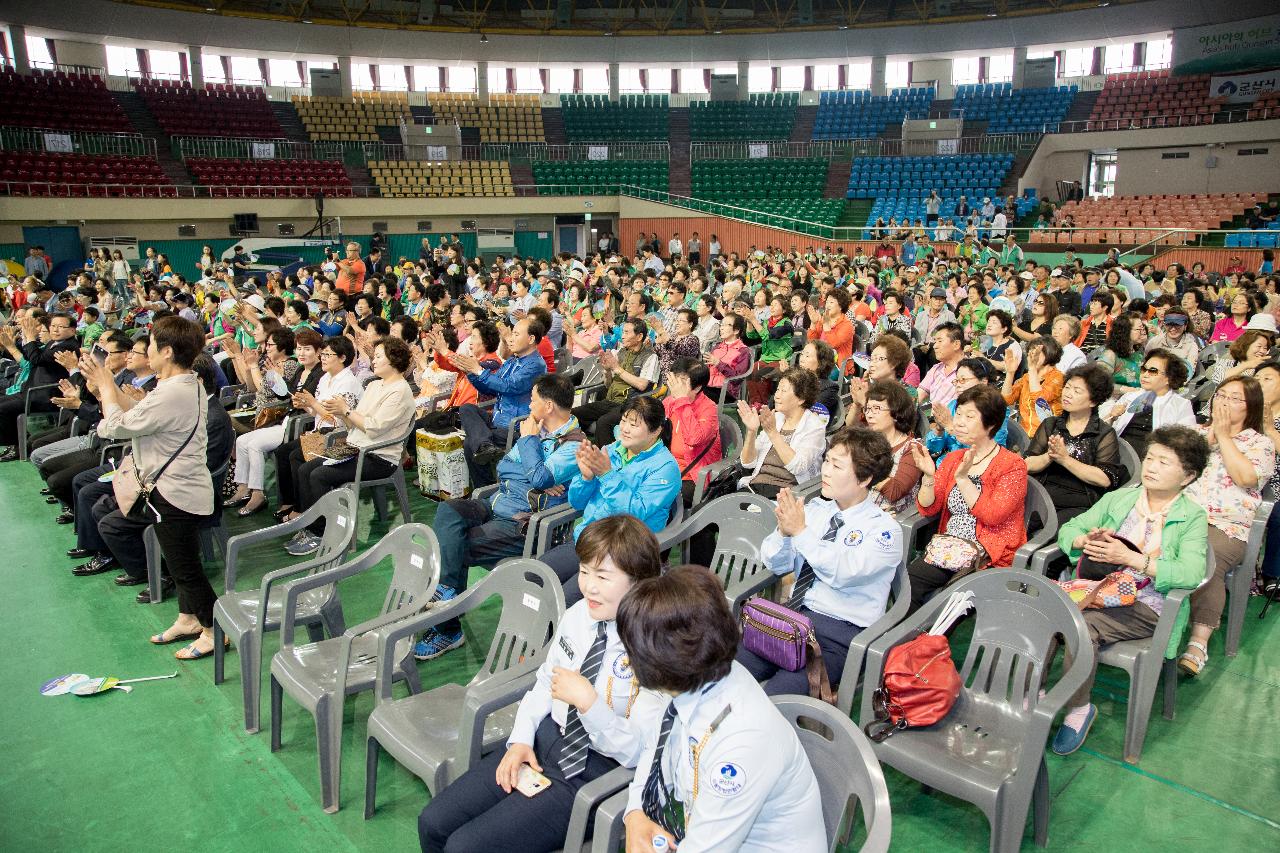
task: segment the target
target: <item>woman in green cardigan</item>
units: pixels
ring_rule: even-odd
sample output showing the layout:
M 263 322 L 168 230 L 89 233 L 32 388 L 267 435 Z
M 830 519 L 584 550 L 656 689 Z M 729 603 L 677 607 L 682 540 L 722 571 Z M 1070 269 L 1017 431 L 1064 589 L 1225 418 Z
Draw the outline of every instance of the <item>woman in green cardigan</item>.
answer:
M 1151 582 L 1139 589 L 1137 601 L 1132 606 L 1086 610 L 1083 615 L 1096 653 L 1099 646 L 1116 642 L 1152 637 L 1168 592 L 1173 588 L 1194 589 L 1204 580 L 1207 565 L 1208 523 L 1205 511 L 1184 494 L 1184 489 L 1201 476 L 1209 458 L 1209 445 L 1197 431 L 1183 426 L 1169 426 L 1152 431 L 1142 466 L 1141 486 L 1106 493 L 1094 506 L 1061 526 L 1057 543 L 1074 566 L 1083 554 L 1098 562 L 1124 566 L 1131 575 Z M 1068 711 L 1052 743 L 1053 751 L 1061 756 L 1072 753 L 1082 745 L 1098 712 L 1090 700 L 1093 673 L 1067 703 Z M 1188 618 L 1185 605 L 1178 616 L 1168 654 L 1175 652 Z M 1121 539 L 1138 546 L 1133 551 Z

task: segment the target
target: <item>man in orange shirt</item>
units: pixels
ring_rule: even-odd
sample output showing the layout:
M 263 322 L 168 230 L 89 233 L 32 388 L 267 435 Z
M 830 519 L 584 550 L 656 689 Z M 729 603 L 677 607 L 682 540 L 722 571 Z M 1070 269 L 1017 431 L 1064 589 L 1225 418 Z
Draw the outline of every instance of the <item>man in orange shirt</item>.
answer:
M 346 245 L 346 258 L 337 262 L 338 270 L 338 277 L 336 283 L 336 288 L 348 296 L 352 296 L 361 292 L 366 274 L 366 267 L 360 256 L 360 247 L 358 243 L 353 242 Z

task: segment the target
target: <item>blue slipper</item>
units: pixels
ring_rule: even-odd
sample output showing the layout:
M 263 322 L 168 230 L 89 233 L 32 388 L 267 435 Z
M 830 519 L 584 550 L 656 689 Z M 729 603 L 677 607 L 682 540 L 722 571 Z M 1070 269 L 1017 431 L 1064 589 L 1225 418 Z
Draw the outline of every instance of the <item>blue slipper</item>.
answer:
M 1079 730 L 1074 729 L 1064 724 L 1060 726 L 1052 742 L 1052 751 L 1058 755 L 1068 755 L 1078 750 L 1083 744 L 1097 715 L 1096 705 L 1090 704 L 1083 724 Z
M 214 654 L 214 650 L 212 647 L 207 651 L 201 651 L 195 648 L 195 643 L 192 643 L 175 653 L 175 658 L 186 661 L 192 661 L 201 659 Z M 230 640 L 224 640 L 224 650 L 230 649 Z

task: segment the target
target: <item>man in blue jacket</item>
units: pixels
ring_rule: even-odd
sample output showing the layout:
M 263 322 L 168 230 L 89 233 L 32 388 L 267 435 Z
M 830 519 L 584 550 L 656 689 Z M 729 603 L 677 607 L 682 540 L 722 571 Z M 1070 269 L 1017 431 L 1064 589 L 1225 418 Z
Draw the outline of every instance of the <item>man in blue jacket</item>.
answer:
M 574 540 L 585 526 L 599 519 L 620 514 L 634 515 L 656 534 L 667 525 L 673 505 L 680 497 L 681 471 L 673 455 L 663 442 L 665 418 L 664 405 L 651 397 L 634 397 L 623 405 L 617 440 L 602 449 L 584 441 L 576 451 L 577 471 L 569 487 L 569 503 L 583 514 L 575 525 Z M 582 598 L 577 581 L 579 564 L 574 543 L 569 542 L 552 549 L 538 558 L 554 569 L 565 587 L 566 607 Z
M 469 566 L 476 565 L 492 568 L 502 559 L 522 554 L 527 521 L 532 512 L 564 504 L 567 485 L 577 472 L 576 449 L 587 438 L 570 412 L 575 391 L 570 378 L 553 373 L 539 377 L 532 388 L 528 417 L 521 421 L 518 440 L 497 465 L 499 488 L 489 500 L 455 499 L 439 504 L 433 525 L 441 550 L 441 576 L 434 600 L 448 601 L 467 588 Z M 418 660 L 429 660 L 461 646 L 465 641 L 459 620 L 452 620 L 428 631 L 413 649 Z
M 491 414 L 470 403 L 459 408 L 461 427 L 465 433 L 464 447 L 473 488 L 494 483 L 488 465 L 500 456 L 505 445 L 507 429 L 512 421 L 529 413 L 530 395 L 535 381 L 547 371 L 546 363 L 536 348 L 547 331 L 537 319 L 527 318 L 517 322 L 506 337 L 507 358 L 497 369 L 485 369 L 473 356 L 457 354 L 453 357 L 454 365 L 467 373 L 470 380 L 480 394 L 496 395 L 497 401 Z

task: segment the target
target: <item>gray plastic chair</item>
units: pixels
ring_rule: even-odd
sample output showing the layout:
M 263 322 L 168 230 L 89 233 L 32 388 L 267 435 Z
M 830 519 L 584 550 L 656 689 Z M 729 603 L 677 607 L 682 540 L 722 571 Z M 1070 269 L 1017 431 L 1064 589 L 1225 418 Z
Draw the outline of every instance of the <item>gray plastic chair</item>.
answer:
M 388 519 L 386 490 L 389 486 L 395 490 L 404 522 L 409 524 L 412 520 L 404 469 L 397 459 L 394 472 L 385 478 L 371 479 L 364 476 L 364 464 L 367 456 L 377 450 L 392 447 L 402 448 L 416 432 L 415 418 L 411 416 L 406 428 L 393 438 L 360 448 L 357 458 L 355 473 L 352 484 L 357 494 L 366 489 L 373 489 L 372 496 L 378 520 L 384 521 Z M 325 447 L 332 447 L 338 438 L 347 436 L 347 432 L 343 430 L 335 430 L 327 435 Z
M 379 750 L 386 750 L 394 759 L 424 781 L 433 796 L 479 761 L 483 753 L 503 744 L 514 721 L 514 706 L 531 686 L 564 610 L 563 587 L 553 571 L 544 563 L 523 558 L 501 564 L 458 597 L 398 622 L 381 633 L 374 691 L 376 705 L 367 723 L 365 818 L 371 817 L 375 808 Z M 485 660 L 476 676 L 467 684 L 450 683 L 400 700 L 392 697 L 394 646 L 428 629 L 471 612 L 495 596 L 500 596 L 503 610 Z
M 1141 478 L 1141 461 L 1132 445 L 1123 439 L 1118 437 L 1119 452 L 1120 460 L 1128 475 L 1126 481 L 1118 487 L 1120 488 L 1139 486 Z
M 202 559 L 209 562 L 216 560 L 218 550 L 226 556 L 228 545 L 228 535 L 223 519 L 223 500 L 217 492 L 225 478 L 231 463 L 230 457 L 211 476 L 215 491 L 215 502 L 214 513 L 203 522 L 197 530 Z M 150 604 L 155 605 L 163 601 L 163 555 L 153 525 L 145 528 L 143 534 Z
M 374 687 L 379 656 L 383 652 L 382 634 L 397 623 L 422 611 L 437 587 L 440 569 L 439 543 L 431 529 L 424 524 L 412 523 L 397 527 L 373 547 L 348 563 L 292 581 L 286 586 L 281 629 L 281 648 L 271 660 L 271 751 L 280 749 L 282 698 L 285 691 L 315 717 L 322 801 L 325 812 L 334 813 L 339 809 L 340 793 L 343 709 L 345 697 Z M 390 557 L 394 568 L 379 615 L 346 630 L 341 636 L 301 645 L 294 645 L 296 624 L 302 595 L 374 569 Z M 411 693 L 421 692 L 421 684 L 407 637 L 393 648 L 394 678 L 407 680 Z
M 679 548 L 679 563 L 687 562 L 688 543 L 693 536 L 711 526 L 717 526 L 716 547 L 709 567 L 725 587 L 726 595 L 736 615 L 747 599 L 776 584 L 778 580 L 760 558 L 760 549 L 764 539 L 777 528 L 773 502 L 753 493 L 743 492 L 723 496 L 705 504 L 688 518 L 665 529 L 658 537 L 660 551 Z M 670 562 L 677 562 L 674 554 Z
M 1006 448 L 1020 455 L 1024 455 L 1030 443 L 1030 439 L 1026 431 L 1017 420 L 1011 417 L 1006 421 L 1007 429 L 1007 433 Z
M 1265 538 L 1267 523 L 1276 503 L 1265 499 L 1257 509 L 1247 538 L 1245 552 L 1241 562 L 1227 571 L 1225 578 L 1228 596 L 1225 642 L 1225 653 L 1227 657 L 1235 657 L 1238 652 L 1252 584 Z
M 856 809 L 860 804 L 868 836 L 859 850 L 863 853 L 883 853 L 889 849 L 892 826 L 889 795 L 880 765 L 870 742 L 846 714 L 818 700 L 804 696 L 773 696 L 773 703 L 792 725 L 802 744 L 817 779 L 822 798 L 823 813 L 830 853 L 834 852 L 848 840 L 856 820 Z
M 880 683 L 887 651 L 929 629 L 953 591 L 974 591 L 974 628 L 967 655 L 959 671 L 963 687 L 948 717 L 931 727 L 903 729 L 874 747 L 878 759 L 926 785 L 979 806 L 991 821 L 991 853 L 1014 853 L 1020 849 L 1028 809 L 1035 804 L 1035 843 L 1043 847 L 1047 842 L 1049 807 L 1048 777 L 1044 754 L 1054 717 L 1091 673 L 1094 660 L 1087 627 L 1078 608 L 1055 583 L 1037 574 L 1009 569 L 992 569 L 968 576 L 946 589 L 868 648 L 865 675 L 870 683 Z M 1057 642 L 1064 643 L 1074 662 L 1041 699 L 1036 692 L 1047 680 Z M 860 723 L 865 726 L 875 720 L 871 690 L 864 690 Z
M 1019 569 L 1027 568 L 1034 554 L 1041 549 L 1056 541 L 1059 524 L 1055 507 L 1047 490 L 1043 485 L 1033 478 L 1028 478 L 1024 506 L 1024 522 L 1028 527 L 1029 536 L 1026 542 L 1015 553 L 1012 563 L 1012 568 Z M 1032 516 L 1039 516 L 1041 526 L 1033 532 L 1030 528 Z
M 332 568 L 348 552 L 354 540 L 357 497 L 353 489 L 345 487 L 326 494 L 308 510 L 291 521 L 232 537 L 226 547 L 225 593 L 218 598 L 214 608 L 214 684 L 224 681 L 224 636 L 228 636 L 239 651 L 246 731 L 256 733 L 260 727 L 262 634 L 280 629 L 283 605 L 282 582 L 291 578 Z M 318 519 L 325 519 L 325 529 L 319 549 L 305 561 L 266 573 L 258 589 L 236 590 L 236 583 L 243 549 L 269 542 L 283 542 Z M 303 593 L 299 601 L 294 623 L 306 627 L 313 642 L 322 640 L 326 631 L 333 638 L 346 631 L 341 604 L 333 585 Z
M 744 440 L 742 430 L 738 423 L 722 411 L 718 416 L 719 435 L 721 446 L 722 458 L 703 467 L 699 472 L 690 505 L 696 509 L 702 502 L 707 487 L 720 473 L 738 462 Z
M 749 360 L 743 372 L 737 375 L 731 376 L 727 376 L 717 395 L 717 404 L 721 411 L 726 411 L 726 399 L 730 385 L 748 379 L 752 375 L 757 357 L 757 350 L 748 347 Z M 743 390 L 741 386 L 739 390 Z
M 796 496 L 805 500 L 815 497 L 821 496 L 821 477 L 817 476 L 809 480 L 794 487 L 793 492 Z
M 862 682 L 862 674 L 867 648 L 892 627 L 898 624 L 906 617 L 911 598 L 910 579 L 908 570 L 910 547 L 906 539 L 904 530 L 904 542 L 903 557 L 898 566 L 890 588 L 891 604 L 883 615 L 856 635 L 850 643 L 841 680 L 837 690 L 836 707 L 847 716 L 852 714 L 855 697 Z
M 1124 761 L 1135 764 L 1140 761 L 1157 685 L 1163 674 L 1164 680 L 1163 711 L 1164 719 L 1173 720 L 1176 713 L 1177 672 L 1175 658 L 1166 656 L 1178 615 L 1184 601 L 1194 590 L 1174 588 L 1166 594 L 1163 608 L 1152 637 L 1145 639 L 1116 642 L 1099 648 L 1098 663 L 1122 669 L 1128 673 L 1130 681 L 1126 709 Z M 1211 578 L 1215 570 L 1214 550 L 1209 546 L 1205 582 Z
M 29 386 L 22 391 L 24 406 L 23 412 L 16 417 L 16 425 L 18 459 L 26 461 L 29 457 L 28 444 L 31 437 L 28 431 L 31 421 L 36 418 L 47 419 L 53 419 L 57 417 L 57 411 L 31 411 L 32 395 L 37 392 L 48 391 L 52 393 L 58 390 L 58 383 L 47 383 L 49 384 L 33 385 Z

